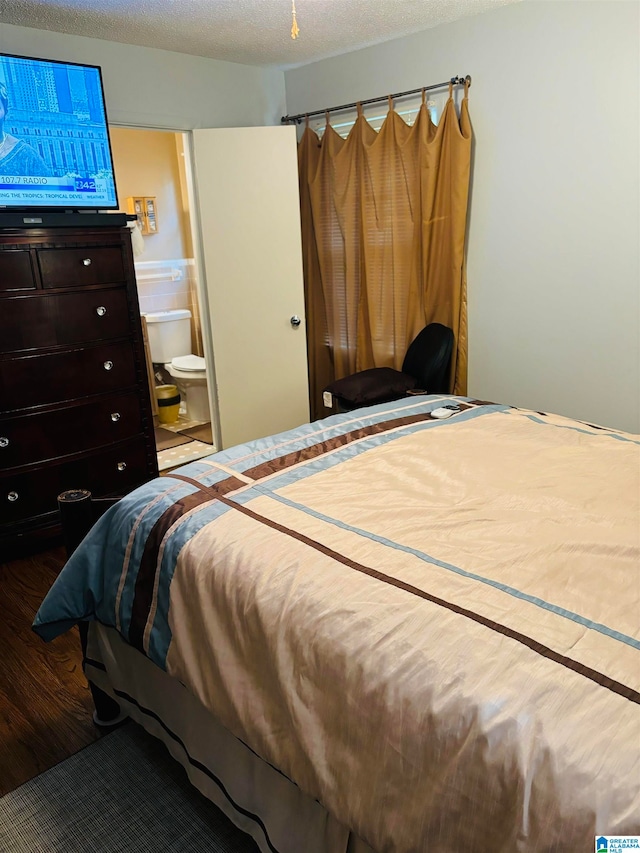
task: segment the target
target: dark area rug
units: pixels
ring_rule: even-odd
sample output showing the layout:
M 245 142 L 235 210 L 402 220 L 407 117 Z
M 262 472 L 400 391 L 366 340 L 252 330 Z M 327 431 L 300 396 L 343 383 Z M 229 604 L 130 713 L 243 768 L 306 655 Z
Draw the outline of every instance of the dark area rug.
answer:
M 7 853 L 155 853 L 162 851 L 182 853 L 260 853 L 253 840 L 234 826 L 218 809 L 191 786 L 182 767 L 170 757 L 164 745 L 133 723 L 128 723 L 0 799 L 0 852 Z

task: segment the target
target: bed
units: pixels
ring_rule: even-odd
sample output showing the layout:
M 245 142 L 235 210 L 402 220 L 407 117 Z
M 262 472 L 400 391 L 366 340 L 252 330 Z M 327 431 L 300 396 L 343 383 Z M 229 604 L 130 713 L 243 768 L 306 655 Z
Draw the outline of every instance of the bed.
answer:
M 85 673 L 167 746 L 198 787 L 254 838 L 263 853 L 452 853 L 591 850 L 596 835 L 640 835 L 640 437 L 568 418 L 460 397 L 420 396 L 342 414 L 220 452 L 159 477 L 121 499 L 103 515 L 73 554 L 39 609 L 33 628 L 48 640 L 81 620 L 90 620 Z M 432 412 L 449 404 L 457 410 L 440 420 Z

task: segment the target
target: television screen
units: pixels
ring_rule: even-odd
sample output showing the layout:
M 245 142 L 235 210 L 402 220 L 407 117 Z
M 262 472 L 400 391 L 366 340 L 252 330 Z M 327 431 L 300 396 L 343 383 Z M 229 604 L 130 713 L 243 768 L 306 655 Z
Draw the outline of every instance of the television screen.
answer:
M 69 210 L 106 210 L 118 208 L 100 67 L 0 54 L 0 209 L 63 208 Z

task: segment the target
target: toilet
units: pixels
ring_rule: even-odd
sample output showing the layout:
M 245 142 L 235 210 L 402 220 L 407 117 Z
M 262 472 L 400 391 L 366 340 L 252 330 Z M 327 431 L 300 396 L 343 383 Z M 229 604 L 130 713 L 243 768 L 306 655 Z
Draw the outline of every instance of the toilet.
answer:
M 191 353 L 191 312 L 186 309 L 177 309 L 144 314 L 146 319 L 151 357 L 154 364 L 162 363 L 179 391 L 186 410 L 186 417 L 190 420 L 205 423 L 211 420 L 209 406 L 205 359 Z

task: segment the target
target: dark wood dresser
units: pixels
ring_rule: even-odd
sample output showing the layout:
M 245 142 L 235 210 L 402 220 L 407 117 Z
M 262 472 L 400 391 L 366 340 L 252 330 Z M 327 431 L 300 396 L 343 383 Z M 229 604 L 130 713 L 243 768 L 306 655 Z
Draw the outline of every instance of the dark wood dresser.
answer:
M 88 489 L 96 496 L 120 495 L 157 475 L 157 458 L 129 228 L 108 226 L 38 229 L 0 228 L 0 561 L 60 533 L 57 494 L 67 489 Z

